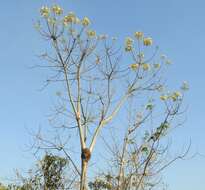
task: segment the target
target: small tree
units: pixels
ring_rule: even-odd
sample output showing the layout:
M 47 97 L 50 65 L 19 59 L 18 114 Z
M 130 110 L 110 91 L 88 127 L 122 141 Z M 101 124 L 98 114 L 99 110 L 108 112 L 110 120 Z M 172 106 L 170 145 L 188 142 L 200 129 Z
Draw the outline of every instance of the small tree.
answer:
M 110 152 L 111 158 L 109 161 L 109 168 L 95 177 L 94 181 L 89 182 L 89 187 L 93 190 L 132 190 L 136 190 L 145 189 L 143 190 L 159 189 L 159 186 L 164 184 L 160 176 L 161 171 L 163 170 L 175 161 L 179 159 L 183 159 L 188 153 L 189 147 L 182 153 L 178 155 L 173 158 L 168 158 L 169 144 L 163 143 L 163 139 L 168 133 L 170 129 L 170 125 L 168 121 L 168 114 L 166 118 L 157 128 L 150 132 L 146 131 L 144 133 L 141 140 L 139 141 L 138 133 L 140 133 L 139 127 L 142 125 L 143 120 L 136 122 L 131 126 L 127 130 L 124 137 L 124 141 L 121 143 L 119 142 L 112 147 L 108 146 Z
M 33 169 L 28 171 L 28 176 L 25 177 L 22 175 L 17 171 L 16 173 L 17 179 L 16 183 L 12 184 L 9 184 L 6 188 L 5 186 L 5 190 L 57 190 L 61 190 L 68 189 L 69 185 L 64 175 L 65 171 L 65 169 L 68 165 L 68 163 L 66 159 L 65 158 L 50 154 L 46 154 L 43 158 L 43 159 L 39 161 L 36 165 L 36 168 Z
M 152 163 L 152 157 L 156 152 L 156 147 L 162 135 L 168 129 L 172 122 L 179 112 L 183 97 L 183 92 L 177 91 L 168 92 L 162 75 L 164 70 L 171 62 L 165 56 L 157 57 L 158 49 L 157 46 L 153 54 L 150 48 L 153 44 L 152 38 L 144 36 L 143 32 L 135 32 L 133 37 L 126 37 L 124 48 L 119 48 L 116 38 L 108 39 L 106 35 L 97 35 L 95 31 L 90 28 L 91 22 L 89 18 L 85 17 L 80 20 L 72 11 L 63 17 L 63 9 L 57 5 L 51 7 L 43 6 L 40 11 L 42 18 L 37 22 L 36 27 L 43 38 L 48 44 L 48 50 L 40 56 L 45 60 L 48 61 L 48 65 L 39 66 L 50 69 L 51 77 L 46 80 L 45 86 L 51 83 L 56 83 L 61 90 L 57 94 L 59 98 L 59 105 L 55 106 L 54 115 L 52 119 L 52 123 L 57 129 L 56 137 L 52 140 L 43 137 L 40 134 L 36 135 L 38 141 L 36 145 L 38 149 L 42 148 L 55 149 L 64 153 L 70 161 L 73 166 L 75 173 L 79 174 L 80 190 L 85 190 L 87 185 L 87 175 L 88 165 L 101 130 L 110 127 L 114 118 L 125 118 L 132 113 L 130 117 L 134 118 L 134 123 L 131 127 L 129 123 L 126 127 L 120 126 L 128 129 L 125 136 L 119 163 L 118 189 L 123 189 L 121 185 L 126 183 L 124 174 L 126 167 L 130 166 L 124 160 L 128 150 L 127 147 L 130 142 L 136 139 L 130 136 L 141 126 L 151 118 L 155 117 L 154 110 L 160 113 L 156 130 L 152 127 L 153 132 L 146 141 L 136 147 L 135 151 L 146 152 L 147 156 L 141 170 L 141 175 L 140 179 L 147 175 L 146 171 L 150 162 Z M 78 142 L 71 139 L 75 137 L 75 132 L 70 130 L 77 130 L 77 134 L 79 138 L 80 153 L 77 157 L 81 159 L 81 170 L 78 169 L 78 165 L 74 158 L 68 150 L 68 144 L 65 138 L 65 133 L 69 134 L 70 142 L 78 146 Z M 137 108 L 141 108 L 145 108 L 145 116 L 143 115 L 136 121 Z M 156 110 L 156 106 L 161 104 L 160 99 L 165 106 Z M 126 107 L 130 101 L 133 108 Z M 187 84 L 184 82 L 183 88 L 187 89 Z M 126 178 L 133 174 L 128 172 Z M 63 129 L 64 133 L 60 133 Z
M 47 154 L 42 161 L 41 165 L 41 169 L 43 174 L 44 182 L 44 188 L 45 190 L 50 189 L 56 190 L 57 189 L 64 189 L 64 185 L 62 173 L 63 173 L 63 170 L 67 163 L 67 161 L 63 158 L 60 157 Z

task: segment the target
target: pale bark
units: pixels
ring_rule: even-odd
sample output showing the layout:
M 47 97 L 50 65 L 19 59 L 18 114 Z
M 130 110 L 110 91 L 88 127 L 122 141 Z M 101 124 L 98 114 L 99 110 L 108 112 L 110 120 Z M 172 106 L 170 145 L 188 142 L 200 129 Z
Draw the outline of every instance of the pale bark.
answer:
M 126 135 L 124 141 L 123 146 L 122 155 L 120 159 L 120 164 L 119 175 L 118 186 L 117 190 L 123 190 L 124 173 L 125 162 L 125 158 L 126 154 L 125 156 L 127 150 L 128 136 L 129 135 Z
M 82 159 L 81 166 L 81 173 L 80 186 L 80 190 L 87 190 L 87 172 L 88 162 Z

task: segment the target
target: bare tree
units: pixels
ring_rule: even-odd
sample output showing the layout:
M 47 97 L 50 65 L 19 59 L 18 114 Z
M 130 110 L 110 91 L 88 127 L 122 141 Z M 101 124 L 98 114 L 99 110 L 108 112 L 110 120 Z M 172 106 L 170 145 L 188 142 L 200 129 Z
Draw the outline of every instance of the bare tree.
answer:
M 179 154 L 171 158 L 170 159 L 169 151 L 171 143 L 164 141 L 172 129 L 177 126 L 182 124 L 180 123 L 175 124 L 174 120 L 182 114 L 179 110 L 181 102 L 181 100 L 177 103 L 168 105 L 165 112 L 162 117 L 163 117 L 162 122 L 153 127 L 149 131 L 145 126 L 146 124 L 154 114 L 154 110 L 150 103 L 144 108 L 145 114 L 142 118 L 142 114 L 136 118 L 135 117 L 131 118 L 132 113 L 129 113 L 128 125 L 124 135 L 124 140 L 122 141 L 110 143 L 104 138 L 102 137 L 105 145 L 109 153 L 108 162 L 109 167 L 106 167 L 105 171 L 96 176 L 95 180 L 89 183 L 90 188 L 94 190 L 97 189 L 114 190 L 138 190 L 142 189 L 145 190 L 158 189 L 159 185 L 163 184 L 160 174 L 164 169 L 177 160 L 184 159 L 188 152 L 190 147 L 190 143 L 188 147 Z M 132 110 L 130 106 L 128 110 Z M 154 124 L 148 124 L 152 126 Z
M 152 110 L 155 109 L 152 103 L 157 96 L 166 106 L 165 110 L 166 116 L 162 123 L 147 141 L 150 146 L 149 152 L 147 157 L 142 164 L 144 169 L 141 174 L 142 178 L 139 182 L 140 187 L 143 179 L 146 174 L 148 166 L 157 148 L 153 148 L 158 145 L 158 139 L 178 112 L 180 106 L 184 95 L 180 91 L 168 92 L 163 77 L 164 68 L 171 63 L 165 56 L 157 57 L 158 50 L 157 46 L 152 53 L 150 48 L 153 42 L 150 37 L 144 37 L 143 32 L 135 32 L 133 38 L 129 37 L 125 38 L 125 44 L 122 49 L 115 38 L 110 39 L 105 35 L 97 35 L 95 31 L 90 28 L 91 21 L 86 17 L 79 19 L 72 11 L 63 17 L 63 9 L 57 5 L 50 7 L 43 6 L 40 11 L 42 18 L 37 22 L 36 27 L 43 38 L 47 43 L 47 51 L 40 56 L 48 63 L 37 66 L 49 69 L 50 76 L 46 81 L 44 87 L 54 82 L 60 90 L 57 94 L 59 98 L 58 103 L 54 108 L 54 112 L 50 120 L 55 129 L 55 137 L 52 139 L 45 138 L 40 132 L 35 136 L 38 140 L 34 146 L 38 149 L 51 149 L 61 151 L 66 155 L 73 167 L 73 172 L 79 175 L 80 190 L 86 190 L 88 164 L 90 160 L 99 135 L 103 128 L 110 127 L 113 120 L 127 114 L 126 104 L 132 99 L 132 105 L 137 106 L 148 100 L 147 109 L 150 113 L 144 119 L 152 115 Z M 131 140 L 131 135 L 138 127 L 142 121 L 129 128 L 125 137 L 120 164 L 118 187 L 123 182 L 123 174 L 125 169 L 124 160 L 128 142 Z M 72 154 L 71 147 L 80 147 L 80 154 L 75 150 L 78 156 Z M 76 160 L 78 157 L 81 161 L 81 165 L 79 170 L 79 164 Z M 140 145 L 135 151 L 143 149 Z M 76 143 L 76 137 L 80 140 Z

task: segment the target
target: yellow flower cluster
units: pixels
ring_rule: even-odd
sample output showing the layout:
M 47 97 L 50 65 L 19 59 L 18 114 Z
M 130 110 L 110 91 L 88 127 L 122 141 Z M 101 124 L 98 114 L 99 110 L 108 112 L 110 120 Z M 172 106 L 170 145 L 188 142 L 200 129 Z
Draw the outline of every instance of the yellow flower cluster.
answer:
M 171 99 L 174 101 L 176 101 L 180 96 L 181 98 L 181 93 L 177 91 L 175 92 L 171 95 Z
M 139 68 L 139 64 L 137 63 L 133 63 L 135 64 L 131 64 L 130 67 L 132 70 L 137 70 Z
M 133 41 L 133 39 L 129 37 L 127 37 L 126 40 L 126 45 L 132 45 Z
M 71 23 L 77 23 L 78 18 L 77 18 L 73 12 L 70 12 L 69 14 L 64 17 L 63 22 L 66 26 L 68 24 Z
M 95 37 L 96 36 L 96 32 L 94 30 L 91 30 L 87 31 L 88 38 L 89 37 Z
M 82 20 L 82 24 L 83 26 L 87 26 L 90 25 L 90 21 L 88 17 L 84 17 Z
M 57 15 L 61 15 L 63 13 L 63 9 L 59 6 L 58 5 L 54 5 L 52 8 L 53 13 L 55 13 Z
M 150 46 L 154 43 L 153 42 L 152 38 L 148 37 L 144 37 L 144 36 L 143 32 L 138 31 L 134 33 L 134 35 L 137 40 L 141 40 L 143 41 L 143 45 L 146 46 Z M 126 39 L 125 51 L 132 51 L 133 47 L 133 40 L 129 37 L 127 38 Z
M 135 32 L 134 36 L 139 40 L 141 40 L 142 39 L 144 35 L 143 32 L 141 32 L 137 31 L 139 32 Z
M 139 69 L 140 65 L 139 63 L 134 63 L 130 65 L 130 68 L 135 71 L 135 70 Z M 144 63 L 142 64 L 142 68 L 144 71 L 148 71 L 150 69 L 150 65 L 146 63 Z
M 165 95 L 161 95 L 163 96 L 160 96 L 160 98 L 162 101 L 166 101 L 168 98 L 169 97 Z
M 133 47 L 132 48 L 133 42 L 132 38 L 128 37 L 127 37 L 125 41 L 125 51 L 132 51 Z
M 143 70 L 146 71 L 150 69 L 150 65 L 149 64 L 143 63 L 142 66 Z
M 148 37 L 146 38 L 144 38 L 143 41 L 144 46 L 151 46 L 153 42 L 152 38 Z
M 163 102 L 164 101 L 168 99 L 171 99 L 172 101 L 176 101 L 182 96 L 180 92 L 178 91 L 173 92 L 172 94 L 168 95 L 164 95 L 160 96 L 160 98 Z
M 43 17 L 47 18 L 48 17 L 50 13 L 50 9 L 46 6 L 44 6 L 40 9 L 40 13 Z

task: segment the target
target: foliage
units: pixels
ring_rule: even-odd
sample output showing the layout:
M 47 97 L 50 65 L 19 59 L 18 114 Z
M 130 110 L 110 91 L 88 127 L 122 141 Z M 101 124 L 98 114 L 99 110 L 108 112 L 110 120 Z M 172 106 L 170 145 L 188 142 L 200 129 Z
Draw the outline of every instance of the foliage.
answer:
M 27 177 L 23 177 L 18 171 L 17 174 L 17 179 L 18 181 L 14 184 L 10 184 L 6 187 L 2 186 L 3 190 L 38 190 L 42 189 L 47 190 L 64 190 L 66 186 L 64 177 L 64 173 L 66 166 L 68 163 L 66 159 L 55 155 L 50 154 L 46 154 L 43 159 L 39 162 L 37 166 L 39 166 L 33 171 L 29 171 L 29 176 Z

